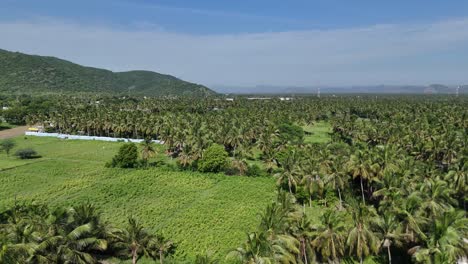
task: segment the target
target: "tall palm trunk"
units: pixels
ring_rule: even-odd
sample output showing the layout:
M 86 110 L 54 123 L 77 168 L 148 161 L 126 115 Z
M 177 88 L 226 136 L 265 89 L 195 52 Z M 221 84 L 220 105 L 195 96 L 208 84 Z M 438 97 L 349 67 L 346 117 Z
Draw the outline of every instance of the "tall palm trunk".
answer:
M 288 177 L 288 185 L 290 194 L 292 194 L 292 190 L 291 186 L 292 184 L 290 179 Z
M 364 204 L 365 206 L 365 199 L 364 194 L 363 181 L 361 176 L 360 179 L 360 183 L 362 198 Z
M 340 188 L 337 188 L 339 196 L 340 202 L 340 210 L 342 210 L 343 209 L 342 200 Z
M 308 264 L 308 260 L 307 255 L 305 243 L 304 239 L 302 237 L 301 241 L 301 245 L 303 253 L 305 264 Z
M 132 257 L 132 264 L 136 264 L 137 262 L 137 251 L 136 249 L 132 249 L 132 253 L 131 251 Z
M 391 254 L 390 245 L 387 247 L 388 258 L 389 260 L 389 264 L 393 263 L 392 262 Z
M 161 249 L 159 252 L 159 258 L 160 264 L 163 264 L 163 253 Z

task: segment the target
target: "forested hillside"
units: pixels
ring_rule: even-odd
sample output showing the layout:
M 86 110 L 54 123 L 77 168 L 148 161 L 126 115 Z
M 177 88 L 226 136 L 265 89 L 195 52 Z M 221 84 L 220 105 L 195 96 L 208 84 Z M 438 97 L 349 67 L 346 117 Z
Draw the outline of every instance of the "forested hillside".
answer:
M 170 75 L 166 75 L 154 72 L 145 71 L 114 72 L 107 70 L 82 66 L 71 62 L 56 58 L 31 55 L 15 52 L 11 52 L 0 49 L 0 92 L 15 92 L 30 93 L 34 92 L 49 93 L 90 92 L 111 93 L 122 93 L 134 95 L 161 96 L 186 95 L 195 96 L 204 96 L 214 94 L 214 92 L 205 86 L 184 81 Z

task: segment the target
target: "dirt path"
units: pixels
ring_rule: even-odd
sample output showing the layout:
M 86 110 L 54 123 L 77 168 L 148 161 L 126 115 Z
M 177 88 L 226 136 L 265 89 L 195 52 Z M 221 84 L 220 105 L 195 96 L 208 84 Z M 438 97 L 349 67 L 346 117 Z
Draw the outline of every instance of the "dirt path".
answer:
M 0 139 L 2 139 L 14 137 L 24 135 L 25 131 L 27 130 L 28 126 L 19 126 L 21 127 L 17 127 L 10 129 L 0 131 Z

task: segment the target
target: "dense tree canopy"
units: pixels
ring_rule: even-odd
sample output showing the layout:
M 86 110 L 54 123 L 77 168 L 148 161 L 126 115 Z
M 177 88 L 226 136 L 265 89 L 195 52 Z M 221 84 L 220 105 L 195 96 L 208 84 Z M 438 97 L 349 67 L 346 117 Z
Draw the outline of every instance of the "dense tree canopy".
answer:
M 468 98 L 412 96 L 369 96 L 331 97 L 297 97 L 293 101 L 265 100 L 250 100 L 240 97 L 231 102 L 219 97 L 195 101 L 181 98 L 157 99 L 104 97 L 96 98 L 54 98 L 48 111 L 28 109 L 27 121 L 32 124 L 41 124 L 51 130 L 66 133 L 135 138 L 150 138 L 163 140 L 167 155 L 178 160 L 182 168 L 191 168 L 203 162 L 210 151 L 210 146 L 216 146 L 216 157 L 227 157 L 238 171 L 247 171 L 252 162 L 261 165 L 263 172 L 277 179 L 279 195 L 276 201 L 260 215 L 258 230 L 250 230 L 243 245 L 229 253 L 227 259 L 248 263 L 315 263 L 347 261 L 389 263 L 451 263 L 468 254 L 466 213 L 468 168 Z M 330 142 L 308 143 L 303 128 L 325 120 L 332 127 Z M 312 223 L 307 207 L 319 206 L 323 212 L 318 223 Z M 7 102 L 23 107 L 15 99 L 7 98 Z

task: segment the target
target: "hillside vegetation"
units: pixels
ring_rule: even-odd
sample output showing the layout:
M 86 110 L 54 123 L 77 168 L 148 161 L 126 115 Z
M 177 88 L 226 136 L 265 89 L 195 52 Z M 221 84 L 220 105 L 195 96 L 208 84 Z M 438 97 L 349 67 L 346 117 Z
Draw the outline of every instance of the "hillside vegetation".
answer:
M 214 94 L 213 91 L 204 86 L 184 81 L 173 76 L 147 71 L 114 72 L 107 70 L 82 66 L 74 63 L 57 58 L 23 54 L 23 53 L 5 51 L 0 49 L 0 92 L 49 93 L 92 92 L 155 96 L 171 96 L 175 95 L 182 96 L 204 96 Z

